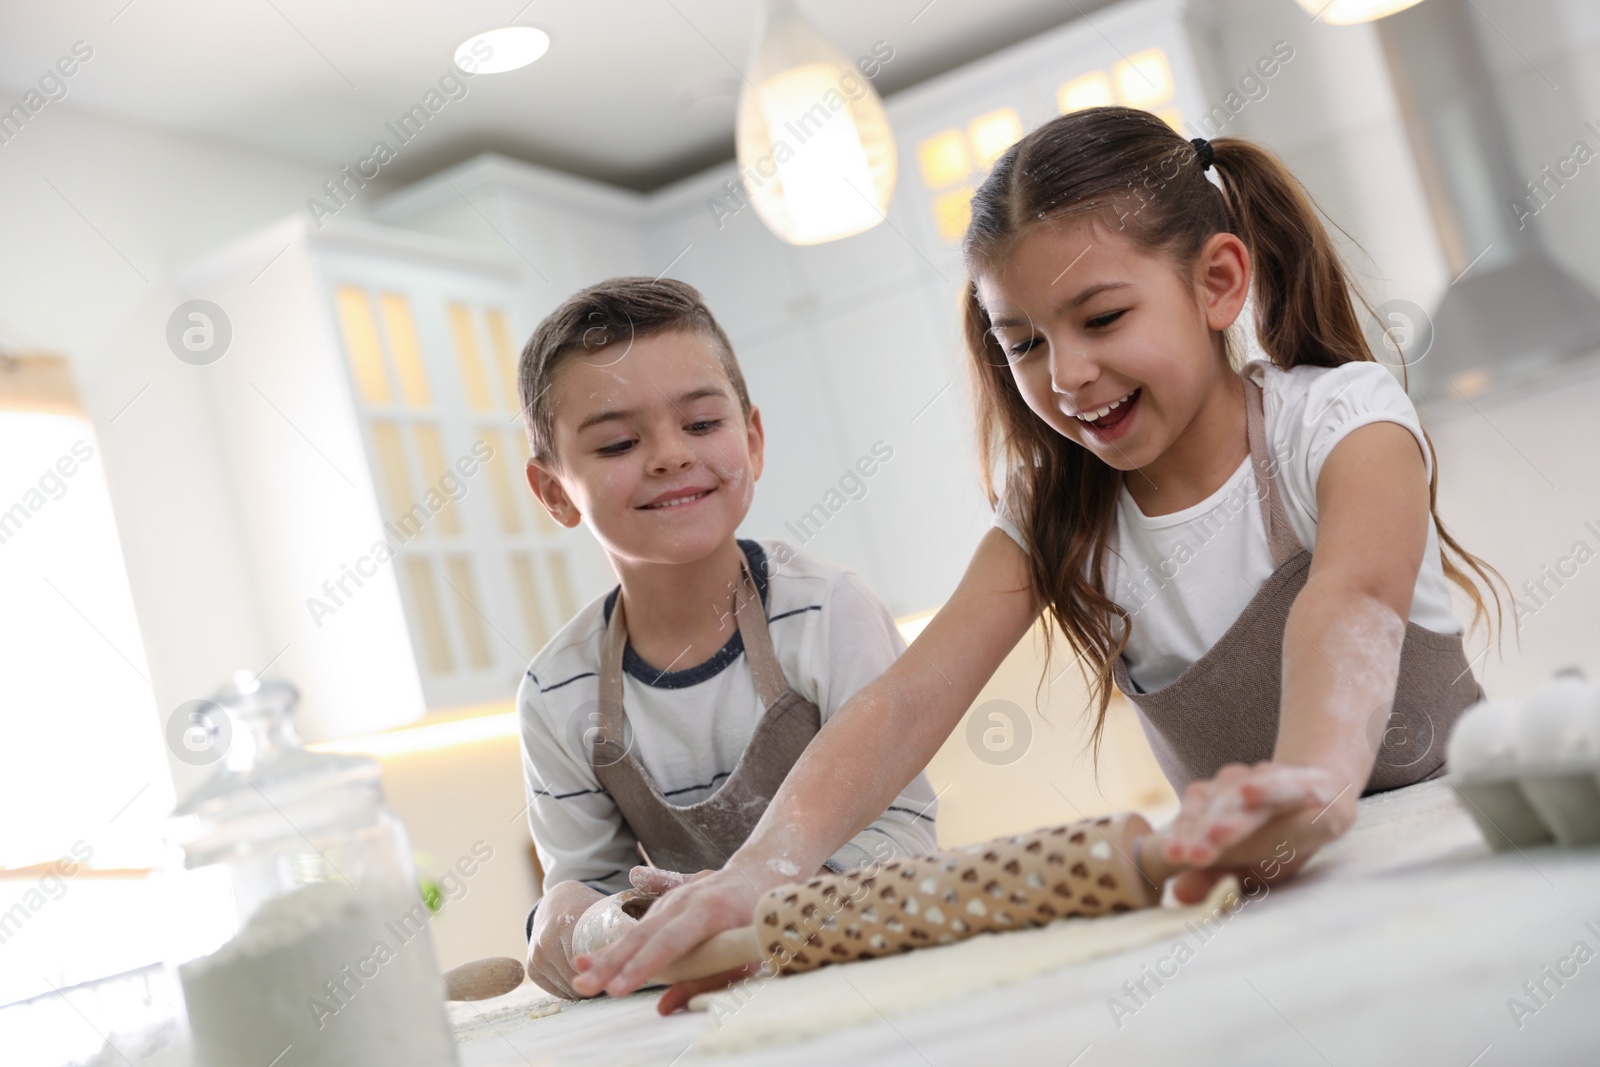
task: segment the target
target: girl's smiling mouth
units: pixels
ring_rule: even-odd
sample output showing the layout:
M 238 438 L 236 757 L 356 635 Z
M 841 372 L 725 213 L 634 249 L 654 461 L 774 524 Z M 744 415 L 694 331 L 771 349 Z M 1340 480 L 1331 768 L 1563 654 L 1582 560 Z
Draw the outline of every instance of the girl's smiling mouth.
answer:
M 1074 412 L 1069 413 L 1102 439 L 1109 440 L 1122 436 L 1142 394 L 1142 386 L 1127 394 L 1096 409 L 1080 413 Z
M 700 489 L 681 489 L 669 490 L 648 503 L 638 506 L 640 510 L 657 510 L 677 508 L 692 504 L 704 499 L 715 491 L 715 487 Z

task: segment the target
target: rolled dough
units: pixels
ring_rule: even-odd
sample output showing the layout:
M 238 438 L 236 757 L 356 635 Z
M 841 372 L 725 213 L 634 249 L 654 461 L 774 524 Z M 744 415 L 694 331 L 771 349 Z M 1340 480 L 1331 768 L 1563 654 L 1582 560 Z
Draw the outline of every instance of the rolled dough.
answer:
M 1238 882 L 1231 876 L 1221 880 L 1202 903 L 1186 907 L 1154 908 L 1103 917 L 1065 919 L 1040 928 L 977 936 L 961 942 L 873 960 L 840 965 L 791 976 L 749 982 L 693 998 L 689 1009 L 710 1012 L 710 1023 L 696 1041 L 702 1051 L 724 1052 L 798 1039 L 934 1005 L 979 990 L 1007 985 L 1047 972 L 1138 947 L 1186 932 L 1187 924 L 1215 914 L 1225 915 L 1240 904 Z
M 634 902 L 647 900 L 634 889 L 597 900 L 580 916 L 572 931 L 571 947 L 572 955 L 596 954 L 622 937 L 637 921 L 637 917 L 628 913 L 629 906 L 638 907 Z

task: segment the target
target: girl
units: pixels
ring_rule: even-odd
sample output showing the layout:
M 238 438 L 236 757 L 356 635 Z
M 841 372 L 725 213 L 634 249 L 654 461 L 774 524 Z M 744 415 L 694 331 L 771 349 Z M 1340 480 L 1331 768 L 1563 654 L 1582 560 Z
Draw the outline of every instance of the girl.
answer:
M 1113 683 L 1133 701 L 1162 767 L 1183 798 L 1166 858 L 1191 866 L 1174 887 L 1180 900 L 1195 901 L 1224 870 L 1258 865 L 1282 878 L 1354 822 L 1358 796 L 1441 774 L 1449 725 L 1483 693 L 1469 670 L 1448 584 L 1461 585 L 1482 617 L 1487 609 L 1463 565 L 1488 584 L 1488 570 L 1447 535 L 1432 513 L 1437 476 L 1428 443 L 1406 394 L 1367 349 L 1337 252 L 1299 184 L 1270 153 L 1240 138 L 1186 141 L 1150 113 L 1108 106 L 1071 113 L 1044 125 L 1006 151 L 975 195 L 963 249 L 971 280 L 965 299 L 965 332 L 975 378 L 983 470 L 1004 466 L 1004 492 L 988 491 L 998 513 L 953 597 L 886 674 L 855 696 L 810 744 L 749 839 L 723 869 L 670 892 L 628 936 L 598 956 L 578 959 L 580 990 L 626 994 L 709 935 L 747 922 L 758 895 L 784 880 L 777 870 L 810 869 L 873 818 L 933 755 L 1012 647 L 1046 610 L 1090 677 L 1098 744 Z M 1238 371 L 1228 333 L 1253 290 L 1256 334 L 1268 357 Z

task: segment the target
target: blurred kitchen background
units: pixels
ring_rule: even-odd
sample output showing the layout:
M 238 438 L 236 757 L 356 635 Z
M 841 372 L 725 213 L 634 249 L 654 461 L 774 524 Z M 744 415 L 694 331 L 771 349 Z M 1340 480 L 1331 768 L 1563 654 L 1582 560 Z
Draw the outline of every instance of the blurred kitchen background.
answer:
M 0 891 L 0 1003 L 148 964 L 163 953 L 162 818 L 216 767 L 224 740 L 196 732 L 188 711 L 238 668 L 291 680 L 303 693 L 298 729 L 319 750 L 373 754 L 429 880 L 485 842 L 494 855 L 432 922 L 441 965 L 523 951 L 522 919 L 538 893 L 511 699 L 527 661 L 570 613 L 614 583 L 590 535 L 549 523 L 524 488 L 515 358 L 538 319 L 574 289 L 617 274 L 672 275 L 699 287 L 731 336 L 768 429 L 768 466 L 744 535 L 784 538 L 858 569 L 912 633 L 950 592 L 991 517 L 979 491 L 955 312 L 966 199 L 995 156 L 1030 128 L 1073 108 L 1118 101 L 1154 111 L 1187 136 L 1249 136 L 1279 152 L 1346 237 L 1353 270 L 1375 306 L 1374 350 L 1407 376 L 1440 458 L 1439 509 L 1450 530 L 1511 582 L 1503 649 L 1469 642 L 1490 694 L 1525 694 L 1564 666 L 1600 675 L 1600 300 L 1600 7 L 1591 0 L 1426 0 L 1413 6 L 1317 0 L 880 0 L 801 0 L 798 23 L 774 5 L 767 31 L 799 54 L 822 40 L 843 66 L 800 87 L 831 109 L 776 191 L 762 110 L 740 117 L 740 92 L 765 92 L 761 4 L 728 0 L 215 4 L 111 0 L 0 6 Z M 1173 799 L 1125 706 L 1117 705 L 1097 771 L 1085 750 L 1083 686 L 1070 660 L 1021 645 L 932 765 L 945 845 L 1114 809 L 1169 810 Z M 808 166 L 859 178 L 857 199 L 804 198 Z M 880 441 L 893 455 L 861 489 L 840 479 Z M 72 878 L 48 877 L 48 863 L 88 852 Z M 474 54 L 475 34 L 532 26 Z M 494 72 L 531 40 L 537 61 Z M 385 539 L 399 551 L 381 566 L 370 554 Z

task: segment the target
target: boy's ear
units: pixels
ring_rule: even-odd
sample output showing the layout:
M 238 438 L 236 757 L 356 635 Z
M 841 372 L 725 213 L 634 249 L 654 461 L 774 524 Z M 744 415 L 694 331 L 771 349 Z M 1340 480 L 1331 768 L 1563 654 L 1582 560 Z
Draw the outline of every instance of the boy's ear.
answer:
M 1204 291 L 1205 315 L 1209 327 L 1214 330 L 1225 330 L 1234 322 L 1242 311 L 1249 291 L 1252 267 L 1250 255 L 1245 245 L 1234 233 L 1221 232 L 1211 235 L 1202 249 L 1199 263 L 1200 283 Z
M 581 514 L 570 498 L 558 477 L 549 469 L 542 466 L 535 460 L 529 459 L 526 466 L 526 474 L 532 492 L 551 516 L 564 527 L 575 528 L 581 520 Z
M 753 477 L 758 480 L 762 473 L 764 462 L 764 431 L 759 408 L 752 406 L 749 416 L 746 420 L 747 426 L 747 446 L 751 461 Z

